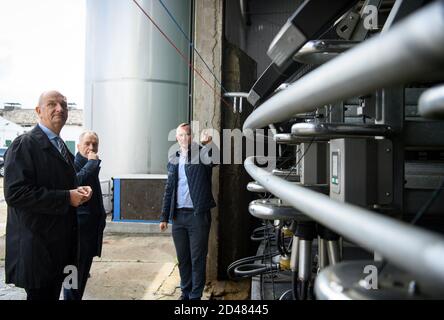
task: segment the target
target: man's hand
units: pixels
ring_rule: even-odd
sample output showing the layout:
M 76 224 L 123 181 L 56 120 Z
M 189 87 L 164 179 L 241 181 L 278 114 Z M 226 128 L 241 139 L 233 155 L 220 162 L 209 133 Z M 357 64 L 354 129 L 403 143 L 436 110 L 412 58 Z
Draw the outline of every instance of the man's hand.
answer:
M 168 227 L 168 222 L 161 222 L 159 226 L 160 227 L 160 231 L 162 231 L 162 232 L 166 230 Z
M 81 186 L 77 188 L 84 196 L 84 200 L 83 202 L 89 201 L 92 196 L 92 194 L 93 192 L 91 187 L 89 186 Z
M 96 152 L 92 151 L 89 151 L 87 155 L 88 160 L 98 160 L 98 156 Z
M 74 207 L 77 207 L 90 200 L 90 199 L 92 195 L 92 191 L 91 187 L 87 186 L 82 186 L 75 189 L 69 190 L 70 194 L 70 205 Z
M 212 140 L 212 136 L 210 136 L 207 130 L 203 130 L 201 134 L 201 144 L 204 145 L 205 145 L 211 142 Z

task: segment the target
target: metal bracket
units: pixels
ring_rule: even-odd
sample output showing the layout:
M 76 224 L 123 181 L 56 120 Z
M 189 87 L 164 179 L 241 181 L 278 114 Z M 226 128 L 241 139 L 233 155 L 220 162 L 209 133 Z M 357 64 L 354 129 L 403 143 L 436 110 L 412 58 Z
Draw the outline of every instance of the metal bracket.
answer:
M 313 220 L 290 205 L 284 204 L 282 200 L 275 198 L 264 200 L 256 200 L 252 201 L 249 205 L 249 210 L 250 214 L 257 218 L 264 220 L 297 220 L 298 222 L 305 221 L 313 221 Z
M 228 92 L 223 95 L 225 97 L 227 97 L 234 98 L 233 105 L 233 112 L 236 113 L 237 109 L 237 99 L 238 97 L 240 101 L 239 106 L 239 113 L 242 113 L 243 102 L 243 98 L 247 99 L 249 94 L 250 93 L 240 92 Z
M 350 11 L 344 18 L 343 20 L 339 22 L 336 28 L 336 31 L 339 36 L 343 39 L 348 40 L 351 38 L 352 34 L 356 27 L 360 19 L 360 15 L 354 11 Z

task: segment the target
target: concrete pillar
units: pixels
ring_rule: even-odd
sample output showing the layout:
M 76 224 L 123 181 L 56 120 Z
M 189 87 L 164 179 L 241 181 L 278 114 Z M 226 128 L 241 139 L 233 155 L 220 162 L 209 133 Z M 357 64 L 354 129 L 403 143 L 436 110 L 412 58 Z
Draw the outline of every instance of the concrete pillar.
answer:
M 254 198 L 255 194 L 248 192 L 246 186 L 252 180 L 245 170 L 243 165 L 246 155 L 246 147 L 244 143 L 241 164 L 224 164 L 220 169 L 220 186 L 221 190 L 219 198 L 220 225 L 219 232 L 219 259 L 218 272 L 219 280 L 227 279 L 226 268 L 234 261 L 254 254 L 258 244 L 251 241 L 250 237 L 254 227 L 260 225 L 260 221 L 249 214 L 248 205 Z M 223 84 L 225 89 L 231 92 L 248 92 L 254 83 L 257 65 L 255 61 L 239 48 L 225 40 L 223 54 Z M 242 113 L 234 113 L 232 108 L 222 105 L 222 128 L 241 131 L 243 123 L 253 109 L 244 99 Z M 231 156 L 233 157 L 235 146 L 231 142 Z M 224 150 L 228 151 L 228 146 L 224 146 Z M 231 104 L 233 99 L 227 99 Z
M 223 13 L 223 0 L 195 0 L 194 15 L 194 43 L 195 47 L 220 82 L 221 76 L 222 46 L 223 29 L 222 31 Z M 198 55 L 194 54 L 194 66 L 203 77 L 211 86 L 205 83 L 199 75 L 193 72 L 193 100 L 192 121 L 199 121 L 199 125 L 201 130 L 205 128 L 213 128 L 221 132 L 221 102 L 220 100 L 221 90 L 213 76 L 208 70 Z M 208 261 L 207 266 L 207 280 L 217 280 L 218 242 L 217 232 L 219 221 L 218 214 L 219 210 L 217 206 L 212 212 L 212 225 L 210 233 Z M 217 204 L 219 201 L 219 167 L 215 167 L 213 171 L 213 194 Z M 194 132 L 195 135 L 199 133 Z

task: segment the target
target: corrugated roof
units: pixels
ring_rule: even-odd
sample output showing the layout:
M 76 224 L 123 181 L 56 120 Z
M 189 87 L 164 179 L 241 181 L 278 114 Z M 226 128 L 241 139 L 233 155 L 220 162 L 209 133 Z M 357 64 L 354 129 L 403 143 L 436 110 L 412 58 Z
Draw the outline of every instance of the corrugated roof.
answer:
M 36 113 L 34 109 L 18 109 L 6 111 L 4 109 L 0 109 L 0 116 L 10 121 L 22 126 L 32 126 L 38 123 L 38 118 Z M 73 109 L 69 110 L 68 117 L 66 125 L 74 125 L 83 126 L 83 109 Z

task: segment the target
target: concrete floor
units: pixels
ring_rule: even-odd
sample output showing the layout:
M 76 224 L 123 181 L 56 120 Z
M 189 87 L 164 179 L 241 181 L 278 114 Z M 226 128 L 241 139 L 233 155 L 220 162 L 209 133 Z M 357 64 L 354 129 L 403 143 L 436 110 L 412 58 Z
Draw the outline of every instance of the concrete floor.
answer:
M 175 261 L 176 257 L 170 236 L 148 236 L 120 234 L 106 234 L 104 240 L 103 253 L 101 258 L 95 258 L 90 273 L 92 277 L 88 280 L 84 300 L 175 300 L 180 296 L 178 268 Z M 22 289 L 4 284 L 4 235 L 0 239 L 0 300 L 17 300 L 25 299 L 26 295 Z
M 107 299 L 112 300 L 165 300 L 176 299 L 180 296 L 179 279 L 175 251 L 170 233 L 162 236 L 146 234 L 110 233 L 106 232 L 104 237 L 102 257 L 94 260 L 91 271 L 91 277 L 88 281 L 84 299 L 89 300 Z M 0 300 L 25 299 L 26 295 L 23 289 L 4 284 L 5 231 L 6 227 L 6 206 L 3 193 L 3 179 L 0 177 Z
M 180 295 L 180 281 L 175 251 L 171 233 L 171 226 L 166 233 L 159 234 L 157 224 L 128 223 L 119 223 L 108 221 L 105 231 L 101 258 L 94 259 L 84 296 L 84 300 L 177 300 Z M 19 300 L 27 298 L 24 290 L 4 283 L 5 236 L 7 212 L 3 189 L 3 178 L 0 178 L 0 300 Z M 215 281 L 208 282 L 203 295 L 202 299 L 246 300 L 250 295 L 250 281 L 233 282 L 229 281 Z

